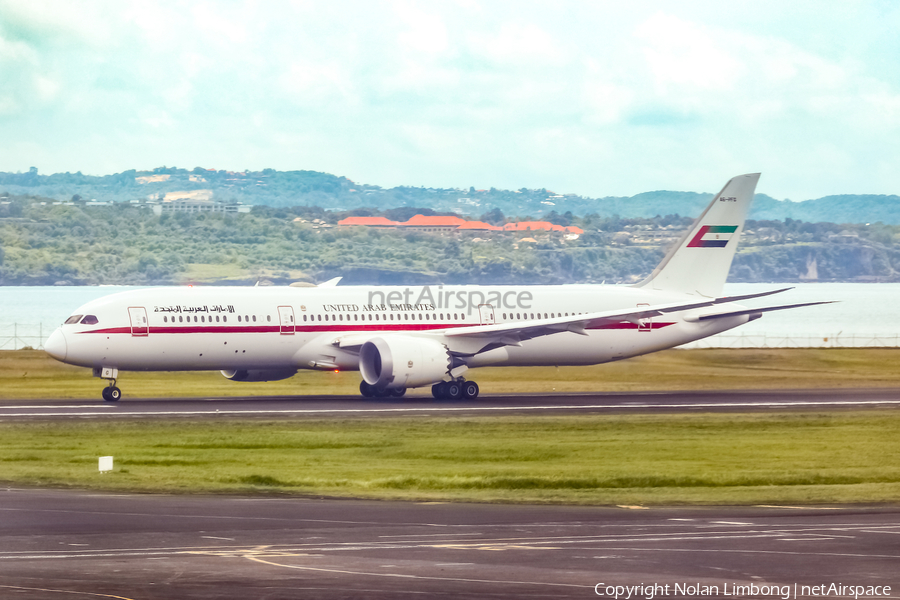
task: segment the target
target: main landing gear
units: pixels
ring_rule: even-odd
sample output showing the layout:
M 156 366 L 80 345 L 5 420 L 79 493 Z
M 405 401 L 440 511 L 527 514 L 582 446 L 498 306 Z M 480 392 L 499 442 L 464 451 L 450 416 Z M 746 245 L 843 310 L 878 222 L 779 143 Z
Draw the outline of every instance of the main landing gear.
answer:
M 462 398 L 469 399 L 476 399 L 479 393 L 479 386 L 473 381 L 455 380 L 448 382 L 441 382 L 432 386 L 432 393 L 435 399 L 442 399 L 457 400 Z
M 441 382 L 432 386 L 432 393 L 435 399 L 441 399 L 456 400 L 463 399 L 474 399 L 478 397 L 479 391 L 479 385 L 473 381 L 455 380 L 448 382 Z M 406 388 L 393 389 L 393 388 L 379 389 L 363 381 L 360 384 L 360 393 L 367 398 L 401 397 L 405 395 Z
M 360 391 L 363 396 L 368 398 L 375 397 L 400 397 L 404 396 L 406 392 L 406 388 L 391 388 L 379 389 L 363 381 L 360 384 Z

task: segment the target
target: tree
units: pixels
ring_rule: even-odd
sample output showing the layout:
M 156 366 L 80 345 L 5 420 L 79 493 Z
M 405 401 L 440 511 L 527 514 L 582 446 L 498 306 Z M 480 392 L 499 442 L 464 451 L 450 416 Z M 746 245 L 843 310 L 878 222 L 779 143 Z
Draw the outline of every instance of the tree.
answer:
M 498 208 L 494 208 L 481 216 L 479 219 L 484 222 L 497 226 L 503 226 L 506 222 L 506 218 L 502 210 Z

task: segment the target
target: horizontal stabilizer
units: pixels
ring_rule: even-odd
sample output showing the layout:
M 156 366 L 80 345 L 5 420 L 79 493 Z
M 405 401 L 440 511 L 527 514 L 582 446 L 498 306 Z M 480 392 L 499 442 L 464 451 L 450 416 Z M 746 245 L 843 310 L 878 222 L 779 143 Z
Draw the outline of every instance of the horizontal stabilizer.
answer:
M 778 306 L 759 308 L 746 309 L 732 312 L 703 315 L 696 317 L 688 317 L 684 320 L 693 321 L 706 321 L 716 319 L 746 315 L 761 315 L 762 313 L 803 307 L 833 303 L 835 301 L 819 301 L 817 302 L 812 302 Z

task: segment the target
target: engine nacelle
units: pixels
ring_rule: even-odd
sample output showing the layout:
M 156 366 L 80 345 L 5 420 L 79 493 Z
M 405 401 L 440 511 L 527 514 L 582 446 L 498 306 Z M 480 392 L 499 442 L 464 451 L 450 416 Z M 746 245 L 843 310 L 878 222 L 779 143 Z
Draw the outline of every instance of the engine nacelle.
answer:
M 290 378 L 296 374 L 296 369 L 282 369 L 278 370 L 222 370 L 221 374 L 228 379 L 233 381 L 252 382 L 277 381 Z
M 363 344 L 359 353 L 359 366 L 362 376 L 366 383 L 380 389 L 416 387 L 430 385 L 441 381 L 451 368 L 452 359 L 446 347 L 435 340 L 398 335 L 389 335 L 371 339 Z

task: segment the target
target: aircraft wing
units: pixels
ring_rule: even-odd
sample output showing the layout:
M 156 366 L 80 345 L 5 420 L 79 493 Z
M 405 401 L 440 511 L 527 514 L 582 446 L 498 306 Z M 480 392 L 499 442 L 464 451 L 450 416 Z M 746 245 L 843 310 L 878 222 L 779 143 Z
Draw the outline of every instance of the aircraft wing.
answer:
M 646 319 L 661 316 L 668 313 L 691 310 L 767 296 L 785 291 L 792 288 L 783 289 L 748 295 L 724 297 L 691 302 L 683 302 L 583 314 L 549 319 L 522 321 L 491 325 L 483 325 L 450 329 L 440 332 L 447 338 L 470 337 L 495 338 L 518 337 L 519 341 L 566 331 L 586 335 L 586 329 L 597 328 L 625 321 L 637 324 Z
M 447 341 L 451 351 L 458 355 L 471 355 L 502 346 L 520 346 L 523 341 L 556 333 L 569 332 L 581 335 L 588 335 L 586 330 L 607 327 L 624 322 L 638 324 L 645 320 L 671 313 L 695 310 L 767 296 L 783 292 L 793 288 L 784 288 L 776 290 L 752 294 L 714 298 L 690 302 L 682 302 L 591 313 L 548 319 L 520 321 L 488 325 L 478 325 L 431 330 L 416 334 L 425 337 L 439 336 Z M 753 314 L 827 303 L 823 302 L 808 303 L 694 315 L 687 315 L 686 320 L 695 322 L 728 317 Z M 338 337 L 331 343 L 354 352 L 374 335 L 357 333 Z

